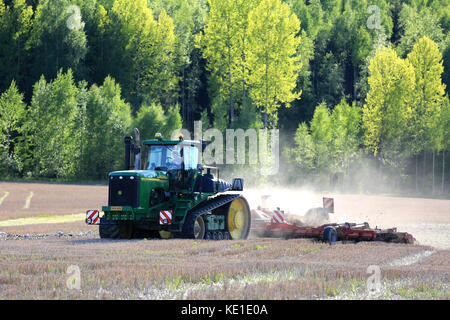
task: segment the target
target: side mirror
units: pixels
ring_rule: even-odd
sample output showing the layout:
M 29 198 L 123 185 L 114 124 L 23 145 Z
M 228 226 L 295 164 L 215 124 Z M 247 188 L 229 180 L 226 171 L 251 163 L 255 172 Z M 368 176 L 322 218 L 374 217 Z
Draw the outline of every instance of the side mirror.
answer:
M 232 183 L 232 190 L 235 191 L 243 191 L 244 178 L 233 178 Z

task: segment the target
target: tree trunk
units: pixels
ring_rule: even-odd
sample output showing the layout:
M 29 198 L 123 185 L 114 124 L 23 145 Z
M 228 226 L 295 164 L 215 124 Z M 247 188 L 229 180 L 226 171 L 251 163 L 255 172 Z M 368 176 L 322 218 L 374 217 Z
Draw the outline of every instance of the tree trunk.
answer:
M 187 118 L 187 112 L 186 107 L 187 109 L 186 102 L 186 91 L 185 89 L 186 85 L 186 81 L 185 68 L 183 68 L 183 70 L 182 75 L 183 73 L 182 80 L 182 91 L 181 98 L 182 96 L 181 102 L 181 106 L 183 123 L 188 123 Z
M 423 164 L 422 181 L 422 191 L 425 191 L 425 187 L 426 173 L 426 150 L 424 150 Z
M 345 190 L 347 186 L 348 188 L 350 185 L 349 181 L 350 169 L 350 158 L 348 158 L 347 161 L 347 170 L 345 179 L 343 179 L 343 190 Z
M 231 72 L 231 49 L 229 44 L 228 46 L 228 60 L 229 66 L 228 77 L 230 96 L 230 123 L 232 124 L 234 120 L 234 112 L 233 93 L 232 89 Z
M 441 187 L 441 191 L 442 195 L 444 193 L 445 185 L 445 149 L 443 149 L 442 154 L 442 176 Z
M 19 80 L 20 80 L 20 61 L 21 57 L 20 46 L 20 37 L 17 41 L 17 66 L 16 77 L 16 81 Z
M 57 40 L 56 42 L 56 75 L 58 74 L 59 68 L 59 44 Z
M 242 57 L 242 76 L 243 96 L 243 100 L 245 99 L 246 95 L 246 91 L 245 74 L 245 41 L 243 37 L 242 40 L 242 44 L 243 48 Z
M 266 57 L 265 59 L 266 63 L 265 67 L 266 81 L 266 94 L 264 116 L 264 129 L 267 129 L 268 121 L 268 113 L 267 115 L 268 109 L 268 71 L 268 57 L 266 52 Z
M 415 176 L 416 194 L 418 191 L 418 154 L 416 154 L 415 159 L 415 166 L 416 164 L 415 169 L 416 169 Z
M 244 64 L 242 68 L 243 70 L 243 78 L 242 82 L 243 92 L 243 100 L 244 100 L 246 96 L 245 81 L 245 74 L 244 76 L 245 71 L 245 67 Z
M 378 191 L 381 191 L 382 189 L 382 167 L 383 167 L 382 163 L 382 159 L 380 157 L 379 162 L 379 173 L 378 182 L 379 180 L 378 187 Z
M 104 41 L 103 37 L 104 38 L 102 34 L 101 39 L 101 64 L 103 67 L 104 63 Z
M 230 96 L 230 123 L 233 123 L 234 119 L 234 110 L 233 95 L 231 79 L 231 72 L 229 72 L 229 78 Z
M 432 156 L 432 192 L 434 195 L 435 191 L 435 152 L 433 149 Z

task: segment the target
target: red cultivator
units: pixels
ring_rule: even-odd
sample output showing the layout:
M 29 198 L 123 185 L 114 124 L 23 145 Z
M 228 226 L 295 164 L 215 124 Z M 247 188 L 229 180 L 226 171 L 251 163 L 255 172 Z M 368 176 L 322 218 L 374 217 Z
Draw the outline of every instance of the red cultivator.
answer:
M 259 206 L 256 210 L 252 210 L 252 232 L 260 236 L 267 237 L 281 237 L 286 239 L 295 238 L 310 238 L 320 240 L 331 243 L 338 241 L 379 241 L 399 243 L 407 243 L 412 244 L 415 240 L 413 236 L 406 232 L 397 232 L 397 228 L 381 229 L 370 229 L 368 222 L 360 223 L 328 223 L 317 226 L 307 226 L 303 223 L 299 221 L 292 223 L 286 222 L 284 212 L 278 208 L 273 210 Z M 334 202 L 332 198 L 323 198 L 324 205 L 323 208 L 318 208 L 310 209 L 305 216 L 310 216 L 314 215 L 323 220 L 328 220 L 328 214 L 334 212 Z

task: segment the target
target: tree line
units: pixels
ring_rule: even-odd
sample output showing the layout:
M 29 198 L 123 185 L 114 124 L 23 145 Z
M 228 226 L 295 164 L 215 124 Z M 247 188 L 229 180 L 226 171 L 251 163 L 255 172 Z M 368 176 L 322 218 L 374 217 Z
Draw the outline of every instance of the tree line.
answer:
M 29 106 L 24 101 L 23 94 L 19 92 L 15 81 L 0 97 L 0 107 L 2 131 L 0 137 L 2 142 L 1 159 L 2 165 L 0 173 L 5 176 L 14 176 L 68 179 L 72 178 L 105 179 L 109 171 L 123 169 L 123 137 L 130 134 L 130 129 L 134 127 L 143 128 L 142 135 L 148 137 L 153 136 L 157 131 L 168 136 L 174 129 L 182 127 L 179 108 L 173 107 L 165 111 L 160 104 L 143 105 L 136 116 L 132 116 L 131 107 L 121 96 L 121 89 L 118 83 L 110 77 L 105 78 L 103 84 L 88 86 L 86 82 L 75 83 L 72 72 L 70 68 L 65 74 L 61 70 L 53 81 L 47 81 L 43 76 L 33 87 L 33 94 Z
M 361 109 L 355 102 L 351 107 L 344 99 L 330 111 L 325 102 L 321 104 L 315 109 L 313 117 L 309 124 L 301 123 L 296 132 L 295 139 L 296 147 L 285 151 L 288 157 L 304 172 L 326 173 L 333 174 L 347 172 L 351 162 L 365 161 L 363 154 L 373 155 L 378 162 L 380 174 L 384 165 L 397 169 L 398 174 L 406 174 L 412 158 L 415 158 L 415 189 L 419 190 L 418 158 L 420 154 L 424 155 L 424 165 L 423 176 L 426 172 L 426 151 L 432 154 L 432 192 L 436 191 L 436 174 L 435 165 L 437 153 L 442 152 L 441 191 L 443 193 L 445 177 L 445 152 L 450 146 L 450 107 L 449 98 L 445 94 L 445 86 L 442 82 L 443 65 L 442 57 L 437 44 L 425 36 L 417 41 L 405 59 L 400 58 L 394 49 L 387 47 L 378 47 L 369 63 L 368 90 L 365 102 Z M 421 188 L 425 181 L 421 181 Z
M 424 187 L 427 171 L 435 186 L 435 167 L 439 161 L 443 186 L 448 145 L 448 85 L 450 81 L 450 4 L 444 0 L 199 0 L 0 0 L 0 60 L 2 64 L 0 75 L 2 138 L 2 175 L 44 177 L 81 177 L 104 178 L 107 171 L 120 167 L 123 135 L 132 133 L 132 126 L 137 124 L 146 137 L 157 130 L 183 127 L 192 130 L 194 120 L 201 120 L 204 128 L 279 128 L 284 137 L 281 147 L 284 161 L 291 164 L 293 172 L 316 176 L 348 172 L 348 167 L 366 157 L 375 160 L 380 169 L 391 167 L 414 179 L 417 188 Z

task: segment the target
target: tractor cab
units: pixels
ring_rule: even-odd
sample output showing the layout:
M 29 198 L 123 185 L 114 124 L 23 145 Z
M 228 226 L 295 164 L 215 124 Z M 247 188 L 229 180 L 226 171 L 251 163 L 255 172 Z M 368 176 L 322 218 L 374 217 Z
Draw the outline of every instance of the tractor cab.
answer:
M 142 166 L 142 170 L 147 170 L 163 172 L 168 176 L 169 184 L 169 190 L 174 191 L 182 191 L 184 190 L 192 192 L 194 190 L 196 181 L 199 176 L 200 163 L 200 155 L 199 148 L 201 148 L 201 143 L 194 141 L 184 141 L 180 135 L 179 140 L 163 140 L 161 136 L 157 135 L 155 140 L 147 140 L 143 142 L 144 145 Z

